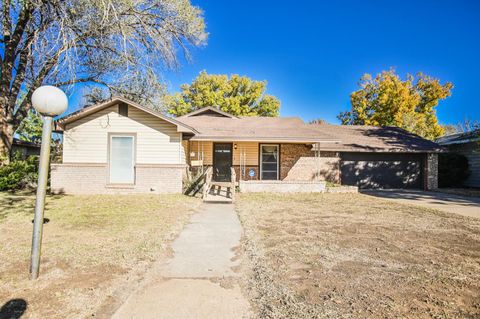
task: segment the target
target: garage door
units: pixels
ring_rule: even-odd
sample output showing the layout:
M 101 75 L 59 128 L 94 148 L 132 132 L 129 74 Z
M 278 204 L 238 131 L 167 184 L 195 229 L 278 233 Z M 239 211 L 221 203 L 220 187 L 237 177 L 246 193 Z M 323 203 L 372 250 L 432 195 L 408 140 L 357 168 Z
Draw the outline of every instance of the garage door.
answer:
M 423 188 L 423 166 L 425 154 L 403 154 L 381 153 L 341 153 L 341 176 L 342 184 L 347 185 L 354 185 L 360 188 Z

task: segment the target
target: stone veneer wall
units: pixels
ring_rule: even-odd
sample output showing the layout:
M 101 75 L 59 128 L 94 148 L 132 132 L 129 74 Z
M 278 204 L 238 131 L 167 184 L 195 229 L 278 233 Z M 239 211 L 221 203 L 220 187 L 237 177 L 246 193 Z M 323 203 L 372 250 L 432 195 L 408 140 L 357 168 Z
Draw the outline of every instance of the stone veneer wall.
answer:
M 428 190 L 434 190 L 438 188 L 438 154 L 434 153 L 429 153 L 425 156 L 427 156 L 426 165 L 426 170 L 425 174 L 426 178 L 426 183 L 425 188 Z
M 135 170 L 135 185 L 108 185 L 108 168 L 106 164 L 83 163 L 65 163 L 63 164 L 52 164 L 51 173 L 51 189 L 52 193 L 78 194 L 118 194 L 141 193 L 181 193 L 183 176 L 185 172 L 185 165 L 173 165 L 137 164 Z
M 320 158 L 316 158 L 314 152 L 312 152 L 310 145 L 300 144 L 281 144 L 280 149 L 280 179 L 287 181 L 313 181 L 318 176 L 320 180 L 324 180 L 336 183 L 340 183 L 340 159 L 335 152 L 320 152 L 321 156 Z

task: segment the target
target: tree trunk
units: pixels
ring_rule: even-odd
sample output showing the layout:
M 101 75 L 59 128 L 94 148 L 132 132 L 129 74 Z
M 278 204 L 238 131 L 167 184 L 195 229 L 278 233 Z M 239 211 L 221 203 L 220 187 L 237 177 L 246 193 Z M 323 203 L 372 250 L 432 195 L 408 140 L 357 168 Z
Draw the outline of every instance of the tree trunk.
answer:
M 0 132 L 0 165 L 3 164 L 7 164 L 10 162 L 10 158 L 13 140 L 13 129 L 14 128 L 9 125 L 4 125 L 3 129 Z

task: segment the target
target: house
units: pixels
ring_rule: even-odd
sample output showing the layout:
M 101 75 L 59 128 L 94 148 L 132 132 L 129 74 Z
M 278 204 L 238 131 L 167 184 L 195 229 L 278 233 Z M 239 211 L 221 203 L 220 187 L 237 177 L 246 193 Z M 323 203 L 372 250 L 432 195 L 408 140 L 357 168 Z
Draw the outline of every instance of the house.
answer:
M 457 153 L 463 155 L 468 159 L 470 175 L 464 183 L 465 186 L 472 187 L 480 187 L 480 130 L 476 130 L 468 132 L 452 134 L 444 136 L 438 139 L 437 143 L 447 148 L 451 152 Z
M 63 133 L 63 164 L 52 164 L 51 185 L 53 192 L 78 193 L 176 193 L 182 192 L 182 180 L 188 170 L 194 173 L 213 166 L 213 179 L 219 182 L 230 180 L 232 167 L 242 191 L 321 191 L 325 186 L 325 181 L 369 188 L 418 188 L 431 189 L 437 187 L 437 153 L 442 150 L 438 145 L 397 128 L 390 128 L 324 125 L 309 125 L 294 117 L 255 117 L 233 116 L 210 106 L 174 119 L 123 98 L 115 98 L 110 101 L 83 109 L 56 121 L 57 132 Z
M 17 138 L 14 138 L 13 141 L 12 146 L 12 150 L 11 152 L 12 156 L 20 156 L 21 159 L 25 159 L 30 156 L 39 156 L 40 154 L 40 149 L 41 145 L 33 142 L 25 141 L 21 140 Z

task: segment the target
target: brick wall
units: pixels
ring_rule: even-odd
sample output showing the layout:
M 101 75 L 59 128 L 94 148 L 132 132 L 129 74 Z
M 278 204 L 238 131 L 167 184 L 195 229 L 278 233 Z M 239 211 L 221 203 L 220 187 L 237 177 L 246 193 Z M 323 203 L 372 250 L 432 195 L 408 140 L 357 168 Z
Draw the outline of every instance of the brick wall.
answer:
M 245 169 L 245 176 L 243 176 L 243 180 L 258 180 L 259 178 L 259 167 L 257 166 L 246 166 Z M 241 166 L 237 165 L 232 166 L 234 167 L 236 173 L 237 181 L 240 180 L 241 176 L 240 171 L 240 167 Z M 252 177 L 249 176 L 250 169 L 254 171 L 254 176 Z
M 65 163 L 63 164 L 52 164 L 51 173 L 51 189 L 53 193 L 80 194 L 112 194 L 145 193 L 182 193 L 182 180 L 185 169 L 185 165 L 159 165 L 137 164 L 135 171 L 135 184 L 130 186 L 116 186 L 107 184 L 108 173 L 106 164 L 71 163 L 72 164 Z
M 280 151 L 280 179 L 288 181 L 311 181 L 317 179 L 340 183 L 340 173 L 339 169 L 340 161 L 339 157 L 333 152 L 321 154 L 321 157 L 316 158 L 309 145 L 301 144 L 281 144 Z
M 425 185 L 427 190 L 433 190 L 438 188 L 438 154 L 430 153 L 425 156 L 427 156 L 426 165 L 426 185 Z

